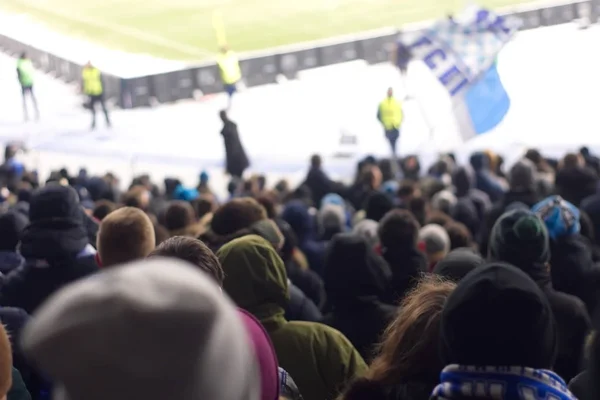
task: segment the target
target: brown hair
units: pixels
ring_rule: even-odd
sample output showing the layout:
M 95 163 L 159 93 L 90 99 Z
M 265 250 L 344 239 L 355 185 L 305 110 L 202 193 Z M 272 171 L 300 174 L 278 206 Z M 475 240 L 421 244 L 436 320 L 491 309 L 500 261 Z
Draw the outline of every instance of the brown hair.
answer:
M 102 221 L 98 235 L 97 242 L 98 254 L 103 267 L 107 267 L 132 261 L 145 258 L 155 247 L 155 234 L 153 224 L 149 217 L 140 209 L 132 207 L 124 207 L 111 213 Z
M 389 212 L 381 219 L 378 229 L 378 234 L 381 244 L 384 249 L 391 249 L 399 247 L 408 248 L 416 247 L 417 243 L 420 226 L 413 214 L 410 211 L 397 209 Z
M 230 235 L 236 232 L 249 227 L 255 223 L 262 220 L 267 219 L 266 209 L 255 200 L 251 198 L 238 198 L 230 201 L 219 208 L 214 214 L 211 224 L 212 230 L 218 235 Z
M 175 236 L 165 241 L 150 253 L 148 257 L 164 257 L 181 259 L 193 265 L 207 274 L 222 288 L 224 278 L 224 273 L 221 265 L 218 259 L 215 255 L 204 243 L 197 239 L 183 236 Z
M 100 200 L 95 203 L 95 206 L 92 215 L 95 218 L 99 221 L 102 221 L 107 215 L 111 213 L 117 209 L 117 205 L 109 200 Z
M 165 227 L 170 231 L 180 230 L 195 223 L 196 214 L 191 204 L 184 201 L 172 201 L 167 207 L 164 215 Z
M 7 331 L 1 323 L 0 325 L 0 399 L 5 397 L 12 385 L 12 350 L 11 345 Z
M 447 232 L 450 239 L 450 251 L 458 248 L 471 247 L 473 246 L 472 234 L 469 230 L 464 224 L 459 222 L 452 221 L 444 226 Z
M 430 275 L 423 278 L 420 282 L 401 302 L 397 316 L 384 332 L 382 342 L 378 347 L 378 356 L 374 359 L 366 376 L 368 380 L 378 382 L 385 385 L 390 385 L 404 381 L 437 379 L 443 366 L 438 353 L 438 342 L 441 313 L 447 298 L 457 285 L 438 277 Z

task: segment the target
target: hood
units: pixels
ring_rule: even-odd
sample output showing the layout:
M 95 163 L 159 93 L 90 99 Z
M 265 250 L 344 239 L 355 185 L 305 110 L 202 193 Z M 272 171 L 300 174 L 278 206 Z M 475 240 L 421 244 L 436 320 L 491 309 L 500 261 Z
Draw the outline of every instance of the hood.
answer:
M 564 200 L 559 196 L 552 196 L 533 206 L 532 211 L 536 213 L 544 222 L 548 231 L 550 238 L 555 239 L 565 236 L 577 234 L 580 232 L 580 210 L 572 204 Z
M 452 182 L 456 189 L 456 193 L 457 197 L 463 197 L 468 195 L 469 191 L 475 187 L 475 179 L 474 172 L 472 168 L 468 166 L 460 167 L 454 172 L 452 178 Z
M 475 366 L 520 366 L 541 369 L 549 369 L 553 366 L 557 351 L 557 333 L 552 310 L 546 297 L 536 283 L 523 272 L 511 265 L 500 263 L 493 263 L 476 269 L 464 277 L 447 300 L 441 316 L 441 337 L 440 347 L 444 365 L 455 364 Z
M 10 211 L 0 215 L 0 251 L 14 252 L 15 251 L 20 240 L 23 232 L 28 224 L 28 219 L 22 214 L 16 211 Z
M 314 234 L 313 220 L 306 205 L 302 201 L 296 200 L 289 203 L 285 208 L 281 216 L 292 228 L 300 240 L 308 237 Z
M 379 256 L 375 252 L 364 238 L 353 234 L 341 234 L 334 237 L 329 246 L 325 261 L 324 282 L 328 300 L 336 307 L 347 307 L 367 298 L 374 299 L 381 298 L 385 295 L 391 275 L 391 271 L 385 261 Z
M 103 400 L 130 400 L 134 390 L 137 398 L 149 400 L 188 399 L 259 400 L 261 387 L 257 361 L 249 344 L 246 330 L 234 305 L 205 274 L 198 273 L 197 269 L 179 260 L 156 258 L 122 266 L 79 281 L 62 289 L 39 308 L 21 336 L 24 353 L 56 384 L 54 388 L 72 399 Z M 214 371 L 207 374 L 197 371 Z
M 30 223 L 23 233 L 20 245 L 20 253 L 27 259 L 42 259 L 50 261 L 72 258 L 84 249 L 89 242 L 83 219 L 84 214 L 80 206 L 78 195 L 73 188 L 54 184 L 50 184 L 38 190 L 33 194 L 30 205 Z
M 235 239 L 250 235 L 257 235 L 265 239 L 276 248 L 280 249 L 285 239 L 278 226 L 273 220 L 266 219 L 257 222 L 248 227 L 232 233 L 228 235 L 220 235 L 216 233 L 210 228 L 203 233 L 199 235 L 199 239 L 215 252 L 225 244 Z
M 478 152 L 471 155 L 470 159 L 470 163 L 474 170 L 476 171 L 489 170 L 490 168 L 490 159 L 488 155 L 482 152 Z
M 283 310 L 287 305 L 289 300 L 288 281 L 285 267 L 282 260 L 269 242 L 257 235 L 249 235 L 234 240 L 221 247 L 217 253 L 225 274 L 224 289 L 240 308 L 247 310 L 260 320 L 271 317 L 279 313 L 283 314 Z
M 433 272 L 447 279 L 457 282 L 461 280 L 470 272 L 476 268 L 483 265 L 485 262 L 481 256 L 470 249 L 464 248 L 460 248 L 451 252 L 441 261 L 434 268 Z

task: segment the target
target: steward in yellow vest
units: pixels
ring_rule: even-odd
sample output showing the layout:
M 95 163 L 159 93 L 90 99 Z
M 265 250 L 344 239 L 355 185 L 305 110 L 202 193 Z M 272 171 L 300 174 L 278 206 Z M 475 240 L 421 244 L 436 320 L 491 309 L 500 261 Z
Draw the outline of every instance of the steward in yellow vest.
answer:
M 242 73 L 237 55 L 226 47 L 223 47 L 217 58 L 217 63 L 225 91 L 226 91 L 229 97 L 229 108 L 231 105 L 231 100 L 233 95 L 236 91 L 236 84 L 242 79 Z
M 389 87 L 386 98 L 379 104 L 377 116 L 379 120 L 384 128 L 385 134 L 392 148 L 393 154 L 396 154 L 396 145 L 400 135 L 400 129 L 403 119 L 402 104 L 393 97 L 393 89 Z
M 31 99 L 37 119 L 39 119 L 39 111 L 36 98 L 33 91 L 34 79 L 34 67 L 32 61 L 28 58 L 26 53 L 22 53 L 17 62 L 17 74 L 22 91 L 23 109 L 25 121 L 29 120 L 29 117 L 27 103 L 27 96 Z
M 82 90 L 84 94 L 88 96 L 90 109 L 92 113 L 92 122 L 91 129 L 95 129 L 96 125 L 96 113 L 95 109 L 96 103 L 100 103 L 106 120 L 106 124 L 109 128 L 111 124 L 109 116 L 106 106 L 104 96 L 104 86 L 102 78 L 102 74 L 100 70 L 92 65 L 90 61 L 83 67 L 82 74 Z

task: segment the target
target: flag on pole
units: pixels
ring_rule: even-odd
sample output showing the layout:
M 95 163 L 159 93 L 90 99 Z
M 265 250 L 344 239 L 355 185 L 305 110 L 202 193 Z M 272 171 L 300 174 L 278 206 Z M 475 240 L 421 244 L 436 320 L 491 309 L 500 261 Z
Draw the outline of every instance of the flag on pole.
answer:
M 463 139 L 467 140 L 477 135 L 487 132 L 497 126 L 507 114 L 510 107 L 510 99 L 502 83 L 496 67 L 496 59 L 499 52 L 515 35 L 521 23 L 517 18 L 500 16 L 488 10 L 475 6 L 469 6 L 460 15 L 438 21 L 431 28 L 419 33 L 407 43 L 416 59 L 421 58 L 447 90 L 452 99 L 453 108 Z

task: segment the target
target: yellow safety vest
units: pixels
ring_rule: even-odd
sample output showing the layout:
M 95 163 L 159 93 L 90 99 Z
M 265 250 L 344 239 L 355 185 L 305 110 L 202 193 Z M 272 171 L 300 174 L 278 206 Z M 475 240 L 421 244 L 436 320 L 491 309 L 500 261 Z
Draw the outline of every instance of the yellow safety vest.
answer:
M 234 52 L 230 51 L 224 54 L 219 54 L 217 61 L 218 66 L 220 70 L 221 76 L 223 83 L 229 85 L 233 85 L 241 79 L 242 75 L 238 59 Z
M 83 85 L 83 89 L 84 93 L 90 96 L 99 96 L 103 94 L 103 88 L 100 70 L 94 67 L 84 67 L 82 73 Z
M 399 129 L 403 119 L 403 115 L 401 103 L 392 97 L 387 97 L 379 104 L 379 111 L 380 119 L 382 124 L 386 130 Z

